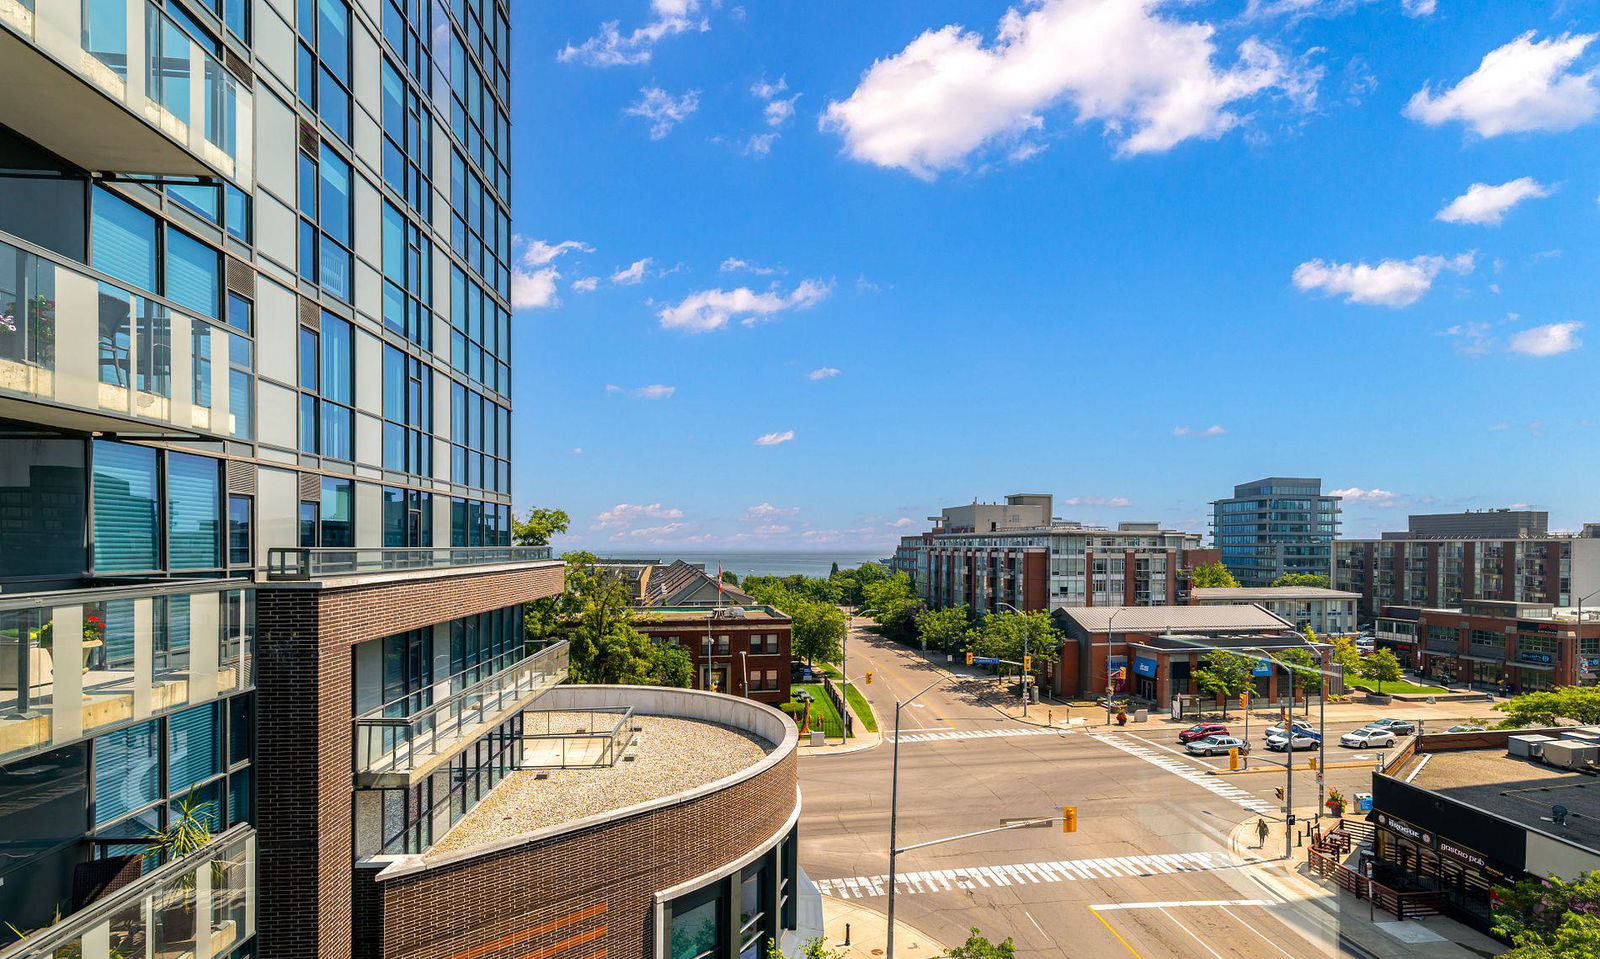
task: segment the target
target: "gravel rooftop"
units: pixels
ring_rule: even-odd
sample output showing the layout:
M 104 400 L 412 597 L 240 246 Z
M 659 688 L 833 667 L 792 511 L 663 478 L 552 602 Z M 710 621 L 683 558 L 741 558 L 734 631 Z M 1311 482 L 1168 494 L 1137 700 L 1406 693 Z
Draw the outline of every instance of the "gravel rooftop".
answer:
M 631 761 L 619 761 L 609 768 L 547 770 L 547 778 L 532 770 L 512 772 L 428 851 L 430 856 L 454 852 L 522 835 L 542 828 L 694 789 L 749 767 L 777 747 L 758 736 L 716 723 L 671 717 L 636 715 L 638 744 L 622 753 L 636 757 Z

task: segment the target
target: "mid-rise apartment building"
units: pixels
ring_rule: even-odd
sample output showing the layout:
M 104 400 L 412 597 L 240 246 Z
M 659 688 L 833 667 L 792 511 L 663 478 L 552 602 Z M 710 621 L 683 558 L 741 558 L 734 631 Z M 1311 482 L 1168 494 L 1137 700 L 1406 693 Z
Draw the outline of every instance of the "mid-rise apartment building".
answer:
M 902 538 L 894 559 L 895 569 L 909 573 L 921 598 L 934 607 L 965 605 L 977 612 L 996 612 L 1008 606 L 1031 612 L 1065 607 L 1180 604 L 1188 602 L 1189 573 L 1195 566 L 1217 560 L 1216 550 L 1202 549 L 1200 535 L 1162 528 L 1157 523 L 1123 522 L 1114 530 L 1051 518 L 1049 495 L 1014 494 L 1003 504 L 976 504 L 946 509 L 927 533 Z
M 1407 531 L 1386 532 L 1378 539 L 1340 540 L 1334 547 L 1333 588 L 1362 594 L 1358 615 L 1365 622 L 1374 620 L 1387 605 L 1447 608 L 1472 600 L 1495 600 L 1571 606 L 1600 589 L 1600 529 L 1586 526 L 1581 534 L 1547 532 L 1542 518 L 1508 527 L 1498 512 L 1457 514 L 1448 532 L 1432 536 L 1422 530 L 1441 528 L 1432 518 L 1414 517 Z
M 1305 477 L 1270 477 L 1235 486 L 1233 496 L 1213 502 L 1213 544 L 1221 550 L 1221 559 L 1243 587 L 1267 587 L 1284 574 L 1330 575 L 1331 546 L 1338 533 L 1340 518 L 1340 497 L 1322 493 L 1322 479 Z

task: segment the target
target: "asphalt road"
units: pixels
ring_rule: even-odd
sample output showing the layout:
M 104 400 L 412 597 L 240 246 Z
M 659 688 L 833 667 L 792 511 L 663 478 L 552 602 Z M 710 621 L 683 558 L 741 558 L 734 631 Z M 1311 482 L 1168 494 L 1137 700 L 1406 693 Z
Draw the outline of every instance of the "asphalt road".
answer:
M 911 851 L 899 856 L 898 917 L 949 943 L 961 942 L 974 924 L 994 939 L 1012 935 L 1025 956 L 1293 959 L 1341 955 L 1330 919 L 1311 903 L 1290 903 L 1229 850 L 1228 835 L 1241 822 L 1278 812 L 1273 787 L 1284 783 L 1280 773 L 1222 777 L 1204 775 L 1206 762 L 1181 755 L 1172 726 L 1081 727 L 1062 734 L 1010 720 L 978 699 L 996 688 L 994 679 L 975 677 L 942 682 L 901 713 L 899 845 L 907 845 L 997 826 L 1006 820 L 1060 815 L 1062 805 L 1078 807 L 1078 829 L 1065 835 L 1058 826 L 1023 828 Z M 802 758 L 801 864 L 826 893 L 886 908 L 891 743 L 863 752 Z M 858 631 L 849 648 L 849 675 L 875 674 L 873 685 L 861 687 L 874 704 L 887 738 L 896 702 L 942 676 L 922 655 Z M 1371 779 L 1366 770 L 1330 770 L 1329 783 L 1351 793 Z M 1314 773 L 1296 772 L 1297 807 L 1315 804 Z

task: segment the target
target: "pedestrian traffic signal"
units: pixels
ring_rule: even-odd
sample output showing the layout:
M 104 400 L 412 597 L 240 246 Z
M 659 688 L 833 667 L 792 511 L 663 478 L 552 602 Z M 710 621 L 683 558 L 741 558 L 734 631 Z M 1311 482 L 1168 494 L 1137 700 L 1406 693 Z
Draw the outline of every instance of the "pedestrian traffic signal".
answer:
M 973 665 L 974 659 L 974 654 L 970 651 L 965 652 L 965 664 L 969 666 Z
M 871 685 L 872 681 L 872 675 L 873 675 L 871 671 L 867 671 L 865 674 L 865 684 Z
M 1077 807 L 1073 806 L 1064 806 L 1062 809 L 1062 831 L 1065 833 L 1071 833 L 1076 832 L 1077 824 Z
M 1310 769 L 1315 770 L 1318 768 L 1318 761 L 1315 755 L 1309 758 Z
M 1280 786 L 1275 787 L 1275 795 L 1277 799 L 1281 801 L 1285 798 L 1285 792 L 1284 787 Z
M 1025 672 L 1031 672 L 1031 655 L 1024 655 L 1023 668 Z

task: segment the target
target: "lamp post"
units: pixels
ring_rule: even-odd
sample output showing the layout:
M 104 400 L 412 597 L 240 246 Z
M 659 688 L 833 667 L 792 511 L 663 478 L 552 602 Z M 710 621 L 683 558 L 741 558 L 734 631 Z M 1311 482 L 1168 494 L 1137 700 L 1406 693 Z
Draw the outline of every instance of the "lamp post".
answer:
M 1113 642 L 1112 627 L 1118 615 L 1134 607 L 1121 606 L 1116 608 L 1108 618 L 1107 631 L 1107 670 L 1108 674 L 1107 683 L 1107 726 L 1112 725 L 1112 711 L 1113 707 L 1112 698 L 1114 690 L 1110 675 L 1110 649 Z
M 749 699 L 749 687 L 750 675 L 748 669 L 747 649 L 740 651 L 741 661 L 741 667 L 743 679 L 743 692 L 744 698 Z
M 1024 635 L 1024 646 L 1023 657 L 1025 666 L 1021 672 L 1022 681 L 1021 688 L 1023 707 L 1022 715 L 1025 719 L 1028 715 L 1030 679 L 1026 665 L 1031 662 L 1030 651 L 1030 634 L 1025 630 Z M 1017 615 L 1026 615 L 1023 611 L 1008 603 L 996 600 L 996 605 L 1010 610 Z
M 909 698 L 895 703 L 894 724 L 894 742 L 891 764 L 891 813 L 889 839 L 889 854 L 888 885 L 886 959 L 894 959 L 895 937 L 895 892 L 897 873 L 897 807 L 898 785 L 898 754 L 901 712 L 903 707 L 910 704 L 938 684 L 945 681 L 947 677 L 942 676 L 928 684 Z
M 1576 600 L 1577 618 L 1577 625 L 1575 631 L 1574 653 L 1576 660 L 1575 676 L 1581 671 L 1582 661 L 1582 628 L 1584 621 L 1583 602 L 1600 594 L 1600 588 Z

